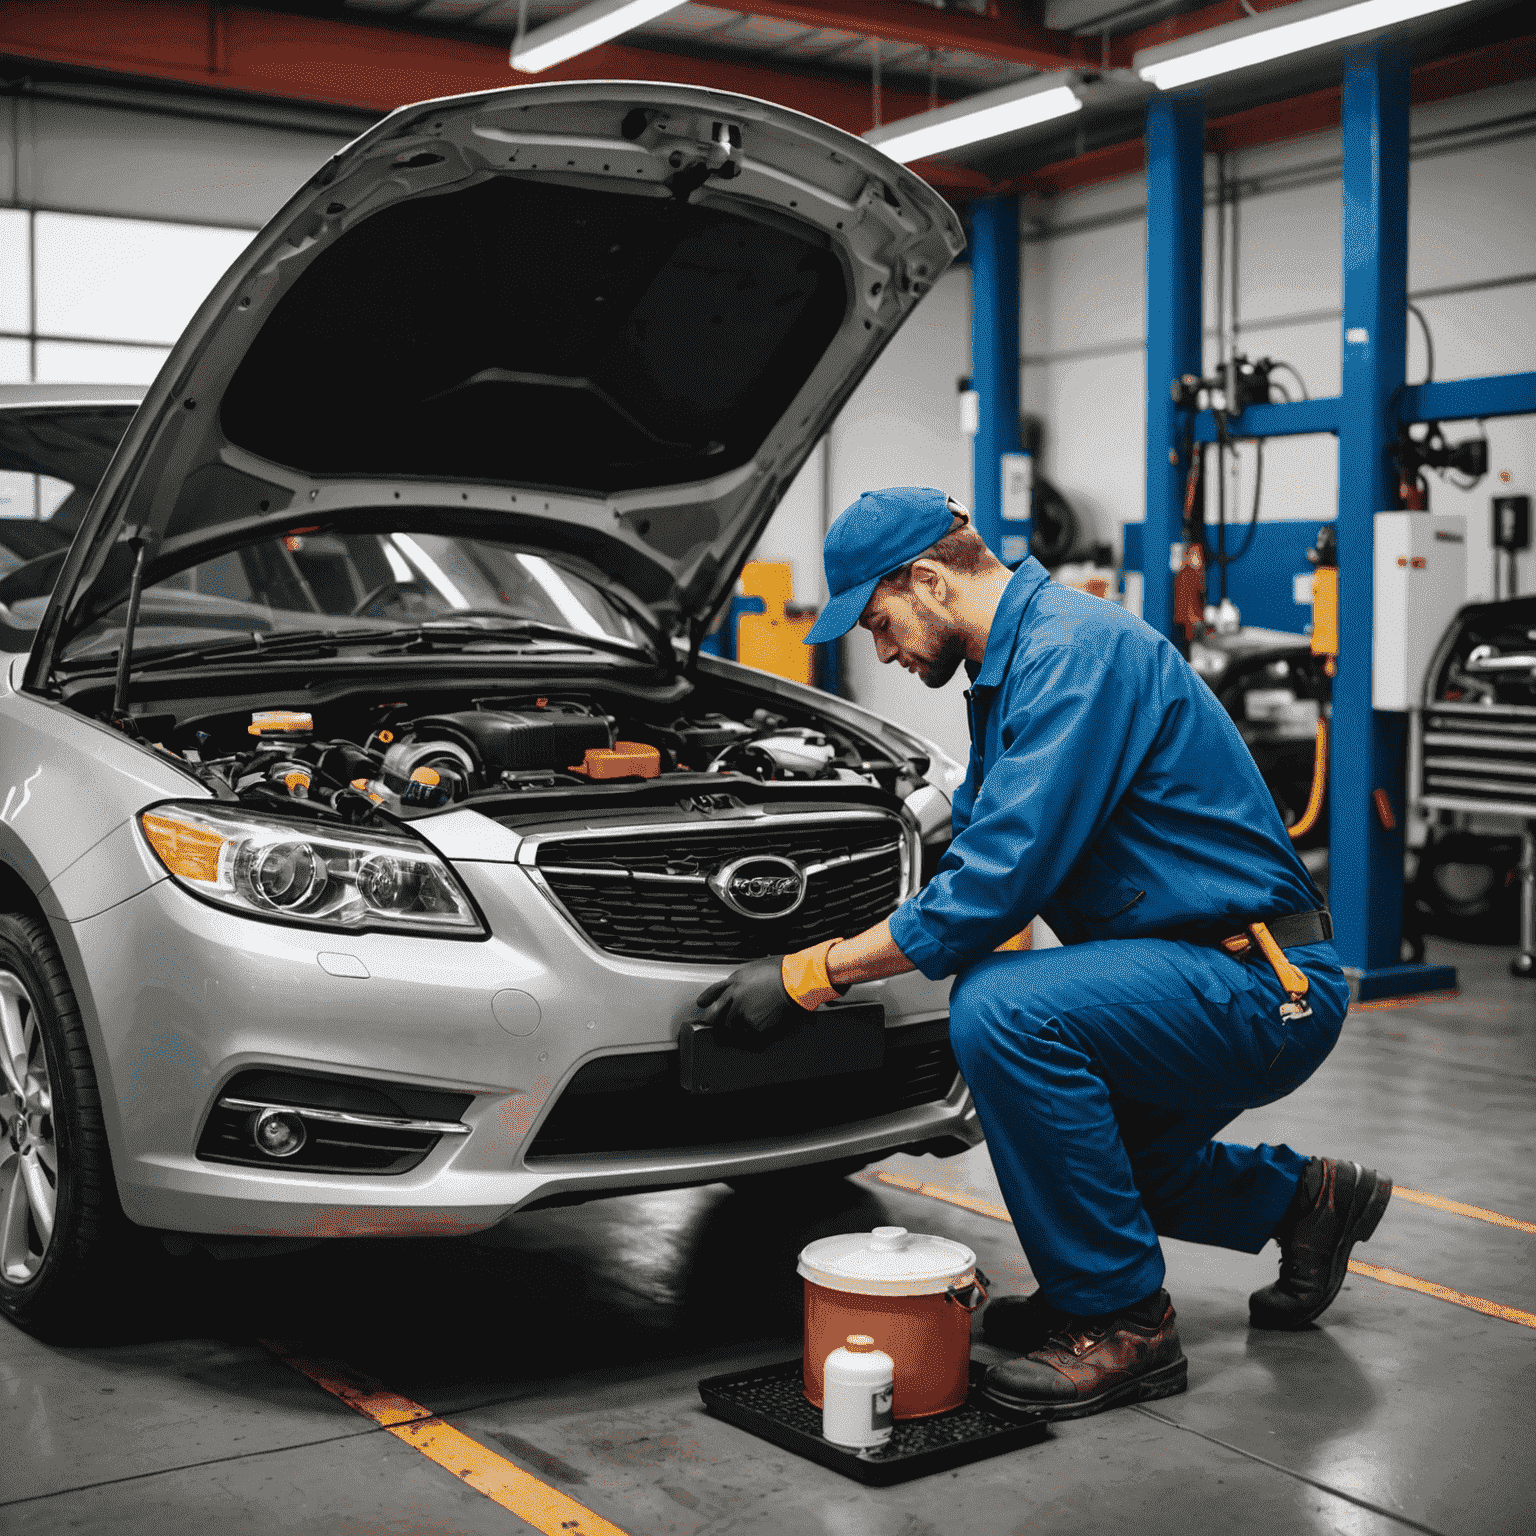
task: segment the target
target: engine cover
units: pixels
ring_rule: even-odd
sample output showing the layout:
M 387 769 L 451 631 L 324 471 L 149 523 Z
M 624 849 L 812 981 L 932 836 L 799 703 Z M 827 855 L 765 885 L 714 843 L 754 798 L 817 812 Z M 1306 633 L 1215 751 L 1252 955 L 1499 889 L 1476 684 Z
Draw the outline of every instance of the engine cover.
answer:
M 537 708 L 529 710 L 484 709 L 417 718 L 410 723 L 410 735 L 419 742 L 439 737 L 468 747 L 479 771 L 493 777 L 502 770 L 563 769 L 583 761 L 587 749 L 612 747 L 615 729 L 609 717 L 571 709 Z

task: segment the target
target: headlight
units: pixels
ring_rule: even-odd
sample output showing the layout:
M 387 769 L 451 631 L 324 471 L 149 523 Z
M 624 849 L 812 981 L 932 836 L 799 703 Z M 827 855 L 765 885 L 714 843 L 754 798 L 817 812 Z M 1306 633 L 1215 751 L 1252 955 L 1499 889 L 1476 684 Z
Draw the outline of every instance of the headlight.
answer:
M 220 805 L 172 805 L 147 810 L 138 817 L 147 843 L 173 878 L 184 888 L 212 902 L 250 916 L 357 931 L 378 930 L 459 936 L 482 936 L 485 931 L 466 894 L 441 859 L 416 839 L 263 815 Z

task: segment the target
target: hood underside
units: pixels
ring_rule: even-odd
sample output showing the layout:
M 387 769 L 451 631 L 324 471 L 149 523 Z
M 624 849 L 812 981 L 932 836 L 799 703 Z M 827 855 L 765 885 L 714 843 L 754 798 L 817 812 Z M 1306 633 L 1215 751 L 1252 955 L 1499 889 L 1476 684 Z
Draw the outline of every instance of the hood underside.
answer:
M 913 174 L 836 128 L 761 101 L 671 85 L 582 82 L 520 88 L 403 108 L 342 152 L 260 233 L 211 295 L 166 363 L 99 492 L 40 630 L 33 681 L 62 642 L 124 599 L 136 540 L 146 545 L 149 582 L 216 552 L 290 529 L 425 531 L 524 541 L 577 558 L 648 605 L 663 631 L 697 630 L 718 606 L 789 481 L 891 335 L 964 244 L 954 212 Z

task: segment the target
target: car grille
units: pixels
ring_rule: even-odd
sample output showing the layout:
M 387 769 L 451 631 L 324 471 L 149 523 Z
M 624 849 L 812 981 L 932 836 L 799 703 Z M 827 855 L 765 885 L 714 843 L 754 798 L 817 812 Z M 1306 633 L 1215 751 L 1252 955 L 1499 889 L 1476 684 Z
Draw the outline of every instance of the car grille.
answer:
M 693 1095 L 681 1088 L 676 1050 L 598 1058 L 581 1068 L 547 1115 L 525 1159 L 529 1166 L 575 1156 L 644 1153 L 716 1147 L 820 1131 L 944 1100 L 954 1086 L 958 1068 L 949 1046 L 947 1021 L 893 1029 L 887 1036 L 886 1063 L 875 1072 L 712 1095 Z
M 584 934 L 603 951 L 635 958 L 735 963 L 858 933 L 889 916 L 901 899 L 908 853 L 904 826 L 893 817 L 865 819 L 826 818 L 801 826 L 749 825 L 695 830 L 659 823 L 654 832 L 551 840 L 538 846 L 537 866 L 549 889 Z M 781 920 L 740 917 L 716 897 L 705 882 L 711 872 L 748 855 L 775 855 L 789 859 L 810 873 L 799 909 Z

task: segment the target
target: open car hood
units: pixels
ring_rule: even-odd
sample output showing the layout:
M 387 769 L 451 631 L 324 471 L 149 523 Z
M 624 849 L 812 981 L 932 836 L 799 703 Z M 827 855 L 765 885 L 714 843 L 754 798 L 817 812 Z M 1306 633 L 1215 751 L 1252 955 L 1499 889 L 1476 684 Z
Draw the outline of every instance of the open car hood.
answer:
M 148 583 L 220 551 L 291 529 L 450 532 L 521 541 L 576 560 L 645 603 L 666 634 L 700 633 L 726 596 L 761 529 L 820 434 L 916 303 L 964 245 L 954 210 L 907 169 L 830 125 L 762 101 L 688 87 L 633 82 L 576 82 L 515 88 L 402 107 L 331 160 L 248 246 L 192 320 L 148 394 L 70 552 L 37 636 L 28 680 L 45 677 L 56 648 L 126 596 L 136 539 L 146 544 Z

